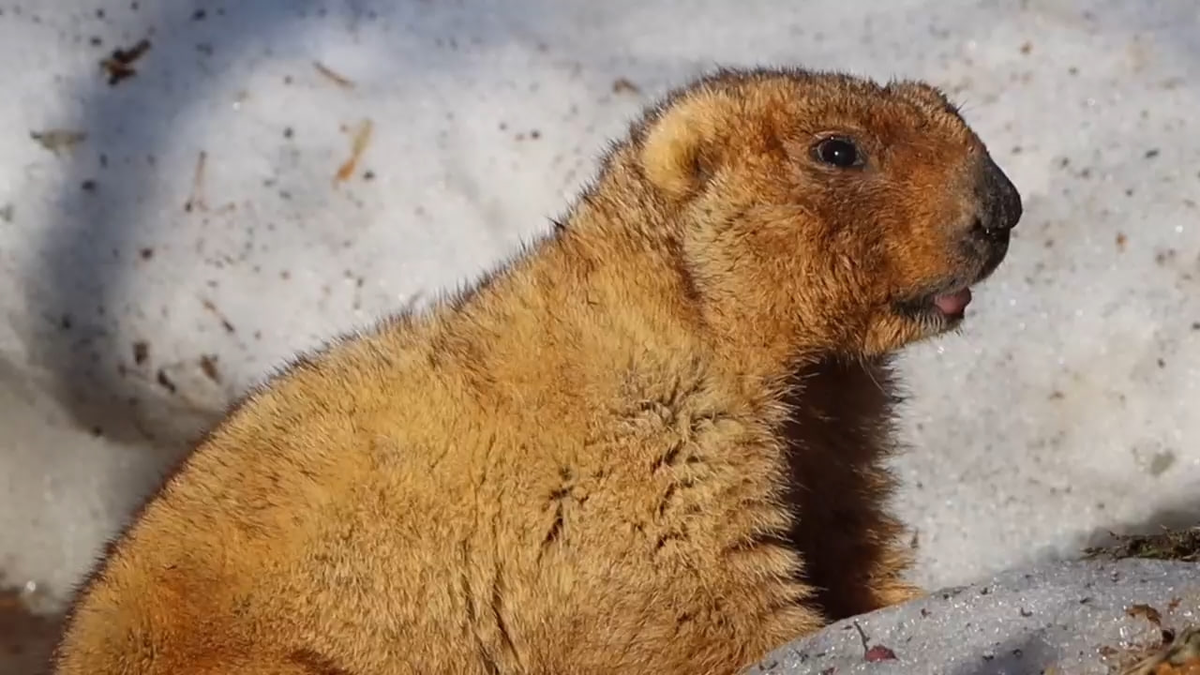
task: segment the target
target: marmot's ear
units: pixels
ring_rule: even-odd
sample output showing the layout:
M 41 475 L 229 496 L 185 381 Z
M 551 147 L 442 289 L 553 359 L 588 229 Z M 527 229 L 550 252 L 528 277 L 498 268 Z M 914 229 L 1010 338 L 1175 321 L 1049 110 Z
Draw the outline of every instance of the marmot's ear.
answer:
M 659 189 L 674 199 L 684 199 L 702 188 L 716 170 L 721 157 L 721 136 L 728 131 L 730 123 L 729 116 L 735 113 L 736 103 L 721 92 L 700 91 L 686 93 L 679 99 L 668 104 L 646 131 L 640 152 L 640 161 L 646 176 Z

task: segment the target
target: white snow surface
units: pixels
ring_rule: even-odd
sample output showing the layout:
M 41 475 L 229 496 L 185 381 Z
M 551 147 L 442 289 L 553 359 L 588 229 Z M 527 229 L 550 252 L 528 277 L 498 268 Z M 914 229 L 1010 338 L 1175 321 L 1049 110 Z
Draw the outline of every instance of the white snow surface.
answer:
M 1118 562 L 1057 562 L 1004 572 L 971 585 L 944 589 L 917 600 L 838 622 L 817 633 L 776 649 L 743 675 L 907 675 L 917 673 L 936 675 L 1112 675 L 1159 651 L 1167 634 L 1178 635 L 1196 624 L 1200 610 L 1200 566 L 1188 563 L 1125 559 Z
M 1149 529 L 1200 517 L 1200 122 L 1200 5 L 1193 0 L 1029 0 L 1025 1 L 707 0 L 207 0 L 0 0 L 0 62 L 5 102 L 0 108 L 0 570 L 7 585 L 33 582 L 62 599 L 190 439 L 251 385 L 301 350 L 472 281 L 546 228 L 593 173 L 604 146 L 654 97 L 717 65 L 794 65 L 929 80 L 949 91 L 1023 195 L 1026 211 L 1006 265 L 978 291 L 964 331 L 914 348 L 902 361 L 910 396 L 902 426 L 912 449 L 894 463 L 904 486 L 896 506 L 920 543 L 916 580 L 931 587 L 967 583 L 1016 566 L 1072 554 L 1098 533 Z M 110 87 L 98 61 L 146 37 L 151 45 L 131 78 Z M 333 181 L 363 120 L 371 120 L 370 140 L 350 180 Z M 50 130 L 83 131 L 83 140 L 52 152 L 30 135 Z

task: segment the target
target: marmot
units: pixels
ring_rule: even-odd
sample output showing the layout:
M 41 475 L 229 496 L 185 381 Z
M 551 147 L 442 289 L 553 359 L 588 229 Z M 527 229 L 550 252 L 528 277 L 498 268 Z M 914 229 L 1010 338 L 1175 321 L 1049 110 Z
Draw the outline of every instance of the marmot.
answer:
M 898 525 L 884 511 L 892 483 L 881 461 L 892 448 L 890 353 L 960 325 L 972 287 L 1000 265 L 1023 207 L 1018 192 L 945 95 L 917 81 L 877 82 L 845 74 L 766 68 L 719 70 L 679 89 L 645 112 L 607 152 L 598 175 L 549 233 L 473 288 L 302 357 L 246 398 L 201 442 L 116 541 L 77 596 L 53 661 L 60 675 L 732 674 L 752 664 L 770 649 L 839 618 L 908 599 L 918 592 L 901 577 L 908 561 Z

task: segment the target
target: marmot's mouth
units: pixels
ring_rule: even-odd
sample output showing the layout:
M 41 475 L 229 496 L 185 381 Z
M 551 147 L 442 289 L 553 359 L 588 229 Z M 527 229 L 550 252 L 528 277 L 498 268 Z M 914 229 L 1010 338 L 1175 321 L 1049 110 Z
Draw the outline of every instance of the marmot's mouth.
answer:
M 946 290 L 939 290 L 925 294 L 900 302 L 897 308 L 901 313 L 921 322 L 930 322 L 942 327 L 948 327 L 956 324 L 964 318 L 966 309 L 972 300 L 972 292 L 969 286 L 956 286 L 948 286 Z
M 971 291 L 969 287 L 965 287 L 960 290 L 950 293 L 935 295 L 932 300 L 932 304 L 936 310 L 948 318 L 958 318 L 963 316 L 966 308 L 971 301 L 972 297 Z

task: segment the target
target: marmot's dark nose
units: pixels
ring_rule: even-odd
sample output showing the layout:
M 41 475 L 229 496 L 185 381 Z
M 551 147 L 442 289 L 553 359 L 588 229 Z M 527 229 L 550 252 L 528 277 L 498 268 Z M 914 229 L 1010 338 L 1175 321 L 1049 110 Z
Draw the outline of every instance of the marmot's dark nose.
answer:
M 981 165 L 976 190 L 979 209 L 976 220 L 976 226 L 985 235 L 992 238 L 1005 239 L 1021 218 L 1023 211 L 1021 198 L 1016 188 L 1007 176 L 991 158 L 985 156 Z

